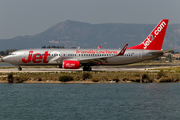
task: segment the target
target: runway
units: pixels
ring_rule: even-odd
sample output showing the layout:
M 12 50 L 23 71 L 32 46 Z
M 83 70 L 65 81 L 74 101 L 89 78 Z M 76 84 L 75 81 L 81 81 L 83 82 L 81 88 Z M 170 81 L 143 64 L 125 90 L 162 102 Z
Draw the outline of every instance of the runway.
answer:
M 93 72 L 100 71 L 146 71 L 151 70 L 157 68 L 162 68 L 173 67 L 171 66 L 159 66 L 155 65 L 157 66 L 154 65 L 150 66 L 142 65 L 140 66 L 110 66 L 112 67 L 106 66 L 96 67 L 92 67 L 92 72 L 95 71 Z M 54 68 L 35 68 L 31 67 L 33 68 L 22 67 L 22 71 L 18 71 L 18 67 L 12 68 L 2 68 L 0 67 L 1 68 L 0 71 L 2 73 L 18 72 L 70 72 L 83 71 L 82 68 L 82 67 L 79 69 L 70 69 L 56 68 L 52 67 Z M 177 66 L 176 66 L 174 67 L 179 67 Z

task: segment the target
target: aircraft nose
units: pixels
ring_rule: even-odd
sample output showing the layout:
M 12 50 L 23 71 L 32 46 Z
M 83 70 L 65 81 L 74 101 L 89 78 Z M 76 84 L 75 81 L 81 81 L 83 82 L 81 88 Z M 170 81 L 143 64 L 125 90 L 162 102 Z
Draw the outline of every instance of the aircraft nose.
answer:
M 9 56 L 6 56 L 0 59 L 2 60 L 0 61 L 5 62 L 9 62 Z

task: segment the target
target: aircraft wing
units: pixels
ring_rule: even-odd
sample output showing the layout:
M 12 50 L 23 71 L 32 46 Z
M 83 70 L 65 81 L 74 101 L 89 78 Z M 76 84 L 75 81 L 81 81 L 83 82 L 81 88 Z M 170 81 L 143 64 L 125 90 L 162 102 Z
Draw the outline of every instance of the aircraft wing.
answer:
M 102 61 L 106 61 L 104 62 L 108 63 L 107 59 L 110 58 L 124 55 L 125 52 L 127 48 L 128 44 L 126 44 L 123 48 L 117 55 L 111 56 L 103 56 L 99 57 L 87 58 L 83 58 L 78 60 L 82 63 L 88 63 L 97 64 L 98 63 L 103 64 Z
M 165 50 L 152 52 L 150 53 L 154 55 L 157 54 L 163 54 L 165 52 L 172 51 L 176 49 L 168 49 L 170 50 Z

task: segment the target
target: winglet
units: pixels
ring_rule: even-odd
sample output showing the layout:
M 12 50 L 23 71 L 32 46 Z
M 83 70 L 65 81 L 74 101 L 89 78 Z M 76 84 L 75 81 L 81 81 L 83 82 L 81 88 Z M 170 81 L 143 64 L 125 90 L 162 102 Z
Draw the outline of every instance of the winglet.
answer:
M 119 52 L 120 53 L 115 56 L 120 56 L 124 55 L 125 52 L 127 48 L 128 44 L 126 44 L 123 48 L 123 49 Z
M 176 49 L 168 49 L 170 50 L 165 50 L 159 51 L 151 52 L 151 54 L 163 54 L 163 53 L 175 50 Z
M 97 49 L 101 49 L 101 45 L 100 47 L 99 45 Z

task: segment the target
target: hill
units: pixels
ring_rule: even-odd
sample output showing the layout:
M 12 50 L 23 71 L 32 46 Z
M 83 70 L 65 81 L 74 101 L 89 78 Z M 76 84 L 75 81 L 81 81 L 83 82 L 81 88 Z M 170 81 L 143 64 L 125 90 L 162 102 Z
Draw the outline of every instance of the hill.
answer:
M 65 48 L 76 47 L 80 46 L 82 48 L 97 48 L 97 46 L 102 45 L 102 48 L 117 48 L 122 47 L 127 43 L 129 43 L 129 47 L 140 43 L 143 41 L 156 25 L 154 24 L 130 24 L 116 23 L 96 24 L 92 24 L 74 21 L 68 20 L 67 21 L 61 22 L 51 27 L 43 32 L 39 34 L 22 36 L 18 36 L 11 39 L 0 39 L 0 50 L 13 49 L 37 48 L 41 48 L 43 46 L 65 46 Z M 169 49 L 176 48 L 176 52 L 180 50 L 180 25 L 178 24 L 170 24 L 168 26 L 163 46 L 163 49 Z

